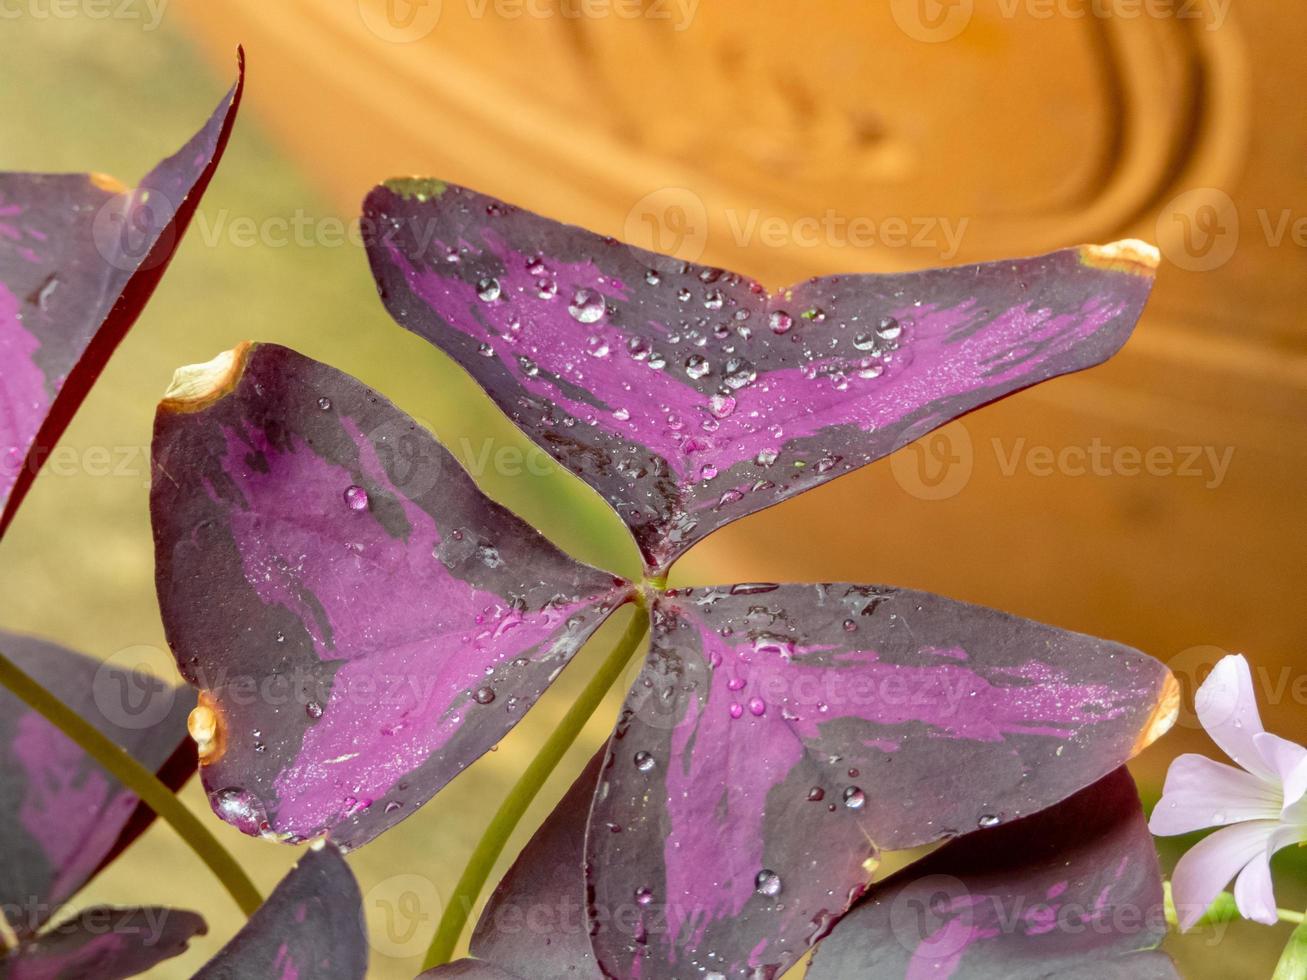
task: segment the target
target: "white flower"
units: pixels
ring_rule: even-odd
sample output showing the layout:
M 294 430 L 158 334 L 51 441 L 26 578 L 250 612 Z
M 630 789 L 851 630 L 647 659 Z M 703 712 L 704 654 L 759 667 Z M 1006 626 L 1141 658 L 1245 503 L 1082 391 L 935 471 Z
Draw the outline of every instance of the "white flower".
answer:
M 1199 720 L 1212 739 L 1241 769 L 1194 754 L 1178 756 L 1168 771 L 1163 794 L 1150 819 L 1150 829 L 1155 835 L 1170 836 L 1215 826 L 1224 828 L 1203 839 L 1179 860 L 1171 879 L 1180 930 L 1191 928 L 1231 879 L 1237 877 L 1233 895 L 1243 917 L 1269 925 L 1278 921 L 1269 863 L 1271 856 L 1280 849 L 1307 839 L 1307 748 L 1264 731 L 1258 711 L 1249 665 L 1242 655 L 1221 658 L 1194 698 Z

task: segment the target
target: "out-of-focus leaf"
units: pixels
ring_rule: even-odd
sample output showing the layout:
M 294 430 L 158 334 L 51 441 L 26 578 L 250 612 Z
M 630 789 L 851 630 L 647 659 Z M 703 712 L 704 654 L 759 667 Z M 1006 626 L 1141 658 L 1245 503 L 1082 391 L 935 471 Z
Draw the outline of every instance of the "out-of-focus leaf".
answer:
M 700 973 L 782 975 L 860 896 L 882 849 L 903 849 L 975 831 L 983 839 L 993 828 L 1047 808 L 1114 770 L 1169 727 L 1178 706 L 1178 688 L 1165 666 L 1133 649 L 924 593 L 878 587 L 830 584 L 688 589 L 660 596 L 652 613 L 652 648 L 616 728 L 591 814 L 585 849 L 595 953 L 607 974 L 654 980 Z
M 1168 957 L 1153 951 L 1167 935 L 1161 883 L 1154 847 L 1131 778 L 1122 768 L 1056 806 L 988 833 L 974 835 L 952 842 L 873 888 L 819 946 L 807 980 L 895 980 L 930 977 L 965 977 L 977 980 L 1042 980 L 1049 977 L 1179 978 Z
M 523 851 L 493 893 L 476 927 L 469 947 L 472 954 L 485 962 L 531 980 L 603 980 L 591 949 L 583 868 L 587 819 L 603 762 L 602 751 L 594 757 Z
M 4 366 L 0 383 L 0 534 L 7 527 L 33 479 L 112 353 L 141 312 L 165 270 L 221 158 L 235 120 L 244 82 L 244 57 L 240 55 L 237 82 L 202 129 L 182 149 L 152 170 L 134 190 L 99 174 L 0 173 L 0 358 Z
M 1224 891 L 1219 893 L 1212 903 L 1199 919 L 1193 924 L 1192 929 L 1198 929 L 1210 925 L 1227 923 L 1241 917 L 1234 895 L 1229 892 Z M 1178 925 L 1178 916 L 1175 908 L 1170 881 L 1164 883 L 1165 905 L 1167 920 L 1173 926 Z
M 370 260 L 383 300 L 397 322 L 440 347 L 466 369 L 525 433 L 605 497 L 631 529 L 650 568 L 661 569 L 712 530 L 878 459 L 971 409 L 1049 378 L 1096 365 L 1117 351 L 1132 330 L 1151 288 L 1157 250 L 1138 241 L 1069 249 L 1035 258 L 893 275 L 846 275 L 815 279 L 775 293 L 738 274 L 685 263 L 549 220 L 466 189 L 429 180 L 403 180 L 376 187 L 365 203 Z
M 1272 980 L 1307 980 L 1307 922 L 1298 925 L 1293 932 L 1277 964 Z
M 431 969 L 420 974 L 418 980 L 525 980 L 525 979 L 484 961 L 470 959 L 463 959 Z M 537 980 L 533 974 L 531 980 Z
M 202 917 L 192 912 L 158 907 L 124 908 L 96 907 L 87 910 L 0 956 L 0 980 L 80 980 L 85 977 L 100 980 L 118 980 L 143 973 L 159 963 L 185 952 L 192 937 L 205 934 L 208 930 Z
M 202 691 L 198 723 L 203 779 L 217 813 L 245 832 L 298 841 L 328 831 L 341 847 L 357 847 L 407 816 L 508 732 L 611 611 L 631 596 L 629 583 L 570 559 L 513 514 L 484 497 L 449 453 L 393 405 L 349 376 L 279 346 L 245 346 L 179 376 L 156 420 L 152 500 L 158 589 L 168 638 L 184 677 Z
M 151 812 L 59 730 L 8 691 L 0 688 L 0 899 L 0 907 L 19 937 L 32 937 L 96 872 L 143 831 L 152 818 Z M 163 769 L 167 782 L 176 789 L 194 769 L 195 753 L 186 735 L 187 706 L 172 687 L 143 674 L 100 662 L 34 638 L 0 633 L 0 651 L 150 769 Z
M 233 939 L 195 975 L 194 980 L 247 980 L 253 978 L 332 980 L 358 980 L 366 975 L 368 953 L 359 888 L 339 850 L 326 843 L 313 846 Z

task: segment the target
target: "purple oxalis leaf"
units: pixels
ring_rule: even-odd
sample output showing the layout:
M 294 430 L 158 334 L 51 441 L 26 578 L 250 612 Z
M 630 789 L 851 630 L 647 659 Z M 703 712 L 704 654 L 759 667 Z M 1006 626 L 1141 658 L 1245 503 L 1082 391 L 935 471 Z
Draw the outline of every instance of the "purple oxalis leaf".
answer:
M 429 180 L 399 180 L 375 188 L 365 203 L 370 260 L 385 305 L 398 322 L 441 348 L 467 370 L 525 433 L 603 495 L 629 526 L 650 568 L 659 571 L 712 530 L 876 460 L 967 411 L 1038 382 L 1100 363 L 1121 348 L 1139 316 L 1152 284 L 1157 250 L 1139 241 L 1073 248 L 1034 258 L 895 275 L 845 275 L 814 279 L 773 294 L 744 276 L 659 255 L 543 218 L 466 189 Z
M 0 534 L 7 527 L 42 464 L 114 350 L 140 314 L 166 268 L 220 160 L 232 129 L 243 89 L 244 53 L 239 56 L 238 80 L 202 129 L 176 154 L 160 163 L 132 190 L 103 175 L 0 173 L 0 355 L 5 363 L 0 388 Z
M 781 974 L 832 926 L 863 891 L 882 849 L 902 849 L 993 827 L 1051 806 L 1118 767 L 1169 727 L 1178 706 L 1178 687 L 1164 665 L 1130 648 L 924 593 L 857 585 L 749 586 L 670 591 L 654 606 L 651 652 L 617 725 L 589 821 L 586 850 L 595 953 L 606 974 L 654 980 L 705 971 L 729 976 Z
M 483 963 L 528 980 L 602 980 L 591 946 L 583 869 L 587 818 L 605 757 L 602 751 L 591 760 L 497 886 L 476 926 L 469 949 Z
M 279 978 L 283 980 L 362 980 L 367 968 L 368 953 L 359 888 L 339 850 L 326 842 L 312 846 L 239 932 L 214 958 L 195 974 L 194 980 L 244 980 L 248 978 Z
M 34 936 L 59 908 L 149 824 L 154 814 L 60 731 L 7 690 L 0 688 L 0 853 L 0 907 L 19 938 Z M 122 670 L 37 639 L 0 632 L 0 649 L 17 665 L 150 769 L 163 769 L 162 778 L 175 790 L 194 769 L 196 752 L 186 736 L 186 706 L 170 686 L 138 672 Z
M 159 963 L 186 952 L 190 938 L 207 933 L 205 922 L 197 913 L 159 907 L 125 908 L 96 907 L 87 910 L 0 956 L 0 980 L 71 980 L 91 976 L 99 980 L 118 980 L 144 973 Z
M 328 831 L 341 847 L 359 846 L 408 815 L 505 735 L 610 613 L 632 595 L 629 583 L 568 558 L 513 514 L 484 497 L 450 454 L 412 420 L 360 382 L 280 346 L 247 345 L 179 374 L 156 419 L 152 504 L 159 597 L 168 638 L 184 677 L 202 692 L 191 726 L 199 741 L 204 783 L 218 814 L 246 832 L 299 841 Z
M 1153 951 L 1166 936 L 1162 890 L 1155 849 L 1130 775 L 1122 768 L 1056 806 L 993 831 L 954 841 L 873 888 L 819 947 L 807 980 L 919 980 L 955 977 L 979 980 L 1038 980 L 1049 977 L 1179 978 L 1167 955 Z

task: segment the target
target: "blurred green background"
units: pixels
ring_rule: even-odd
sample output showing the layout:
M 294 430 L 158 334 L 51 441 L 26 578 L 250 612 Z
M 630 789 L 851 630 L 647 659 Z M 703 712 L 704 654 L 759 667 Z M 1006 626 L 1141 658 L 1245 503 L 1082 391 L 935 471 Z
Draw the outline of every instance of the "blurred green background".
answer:
M 340 144 L 314 143 L 281 120 L 287 111 L 276 77 L 330 77 L 336 70 L 326 52 L 309 72 L 303 45 L 288 44 L 285 62 L 268 44 L 251 48 L 251 96 L 219 173 L 167 277 L 64 438 L 80 460 L 66 473 L 44 471 L 0 549 L 0 622 L 102 658 L 130 649 L 162 677 L 175 678 L 155 605 L 148 503 L 148 449 L 154 404 L 177 366 L 206 359 L 246 338 L 275 341 L 342 368 L 387 394 L 463 457 L 486 441 L 531 448 L 441 354 L 391 322 L 380 305 L 360 248 L 324 241 L 280 247 L 265 235 L 243 244 L 229 223 L 306 216 L 319 230 L 350 219 L 367 185 L 355 185 L 333 154 L 357 163 L 381 151 L 360 143 L 359 105 L 340 103 L 308 109 L 318 119 L 341 118 Z M 1003 534 L 1020 543 L 1028 492 L 980 475 L 961 511 L 907 497 L 881 466 L 733 528 L 694 552 L 674 575 L 681 581 L 852 578 L 926 587 L 1138 644 L 1167 659 L 1205 645 L 1263 644 L 1268 663 L 1301 669 L 1286 637 L 1300 636 L 1301 597 L 1290 574 L 1265 574 L 1272 608 L 1264 633 L 1238 634 L 1171 605 L 1169 589 L 1188 595 L 1186 610 L 1210 603 L 1241 607 L 1242 572 L 1216 579 L 1216 557 L 1200 579 L 1179 552 L 1206 526 L 1219 547 L 1219 505 L 1172 493 L 1173 483 L 1124 492 L 1106 509 L 1135 530 L 1098 541 L 1080 566 L 1051 544 L 1014 559 Z M 105 171 L 131 183 L 187 138 L 230 84 L 230 43 L 194 8 L 148 32 L 133 20 L 21 17 L 0 23 L 0 169 Z M 446 896 L 494 807 L 627 620 L 620 614 L 508 739 L 397 830 L 348 858 L 364 893 L 374 948 L 371 976 L 411 977 L 434 924 L 436 909 L 397 921 L 386 912 L 404 891 Z M 203 911 L 211 930 L 185 956 L 160 965 L 153 976 L 186 977 L 238 929 L 241 917 L 204 868 L 168 828 L 156 826 L 75 902 L 174 905 Z M 486 475 L 483 486 L 577 557 L 627 575 L 639 568 L 633 548 L 615 518 L 589 490 L 553 466 L 548 477 Z M 1289 929 L 1239 924 L 1170 942 L 1186 977 L 1266 977 Z M 1250 441 L 1238 447 L 1258 475 L 1228 491 L 1245 521 L 1259 520 L 1251 505 L 1266 500 L 1265 524 L 1298 503 L 1297 471 Z M 1014 398 L 1016 406 L 973 425 L 973 440 L 1017 422 L 1035 437 L 1073 428 L 1082 388 L 1062 387 L 1063 399 Z M 617 708 L 611 695 L 508 848 L 510 858 L 606 735 Z M 1035 486 L 1030 499 L 1070 494 L 1068 508 L 1030 506 L 1033 539 L 1052 523 L 1074 538 L 1078 521 L 1088 534 L 1099 505 L 1076 485 L 1054 480 Z M 295 861 L 296 851 L 243 837 L 214 820 L 215 831 L 267 892 Z M 1210 751 L 1192 726 L 1148 753 L 1138 768 L 1145 797 L 1156 797 L 1166 761 L 1184 746 Z M 1276 861 L 1281 906 L 1307 906 L 1303 854 L 1295 850 Z M 1143 580 L 1161 579 L 1150 561 L 1173 573 L 1174 583 L 1143 591 L 1102 571 L 1115 563 L 1138 566 Z M 1289 738 L 1304 736 L 1303 705 L 1278 705 L 1270 714 Z M 443 150 L 472 170 L 487 148 L 470 140 Z M 534 205 L 557 216 L 587 223 L 561 196 Z M 708 254 L 743 269 L 752 261 L 717 242 Z M 404 152 L 396 160 L 432 171 L 447 161 Z M 207 803 L 194 780 L 182 794 L 189 806 L 207 815 Z M 1302 564 L 1290 536 L 1270 561 Z M 1161 547 L 1177 542 L 1170 560 L 1138 527 L 1160 528 Z M 355 66 L 341 69 L 361 91 L 371 82 Z M 525 171 L 520 199 L 543 193 Z M 520 106 L 493 124 L 524 126 Z M 915 550 L 902 546 L 902 527 L 923 537 Z M 96 454 L 108 448 L 113 472 L 103 472 Z M 1122 402 L 1121 413 L 1145 416 L 1148 409 Z M 951 532 L 970 521 L 975 541 Z M 1174 842 L 1162 843 L 1168 861 L 1179 852 Z M 376 127 L 382 144 L 396 123 Z M 1196 514 L 1190 527 L 1171 510 Z M 1259 558 L 1235 551 L 1231 563 Z M 476 184 L 474 172 L 449 175 Z

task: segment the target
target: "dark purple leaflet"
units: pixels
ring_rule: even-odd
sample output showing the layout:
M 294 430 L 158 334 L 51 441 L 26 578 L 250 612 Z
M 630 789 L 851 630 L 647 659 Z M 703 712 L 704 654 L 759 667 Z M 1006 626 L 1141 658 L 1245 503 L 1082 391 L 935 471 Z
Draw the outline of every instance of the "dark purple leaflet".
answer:
M 36 935 L 63 904 L 149 825 L 154 814 L 59 730 L 7 690 L 0 688 L 0 863 L 0 908 L 20 939 Z M 151 677 L 77 654 L 42 640 L 0 632 L 0 651 L 149 769 L 162 770 L 161 776 L 175 790 L 195 769 L 195 750 L 186 733 L 187 704 L 173 688 Z
M 235 121 L 244 83 L 244 53 L 239 57 L 237 82 L 204 126 L 178 153 L 160 163 L 132 190 L 101 174 L 0 173 L 0 356 L 5 364 L 0 386 L 0 534 L 7 528 L 33 479 L 119 342 L 137 319 L 160 280 L 220 160 Z
M 773 293 L 737 273 L 680 262 L 535 215 L 470 190 L 430 180 L 400 180 L 377 187 L 365 202 L 370 261 L 384 302 L 396 321 L 441 348 L 463 366 L 526 434 L 604 496 L 630 528 L 651 570 L 662 570 L 693 544 L 727 523 L 840 476 L 889 453 L 965 412 L 1041 381 L 1098 364 L 1115 353 L 1129 336 L 1151 288 L 1157 250 L 1138 241 L 1073 248 L 1034 258 L 894 275 L 846 275 L 816 279 Z
M 158 907 L 128 908 L 95 907 L 86 910 L 0 956 L 0 980 L 69 980 L 91 976 L 99 980 L 118 980 L 144 973 L 159 963 L 185 952 L 192 937 L 207 933 L 205 922 L 197 913 Z
M 954 977 L 982 980 L 1041 980 L 1048 977 L 1179 979 L 1167 955 L 1154 951 L 1166 936 L 1162 888 L 1155 849 L 1130 775 L 1122 768 L 1058 805 L 984 835 L 977 834 L 953 842 L 874 887 L 819 946 L 807 980 L 921 980 Z
M 280 978 L 284 980 L 362 980 L 367 970 L 368 953 L 359 888 L 339 850 L 327 843 L 313 845 L 239 932 L 214 958 L 195 974 L 194 980 L 245 980 L 249 978 Z
M 881 852 L 993 828 L 1051 806 L 1118 767 L 1169 727 L 1178 704 L 1176 683 L 1163 665 L 1135 650 L 923 592 L 840 584 L 698 588 L 660 597 L 653 612 L 652 649 L 615 730 L 589 822 L 586 856 L 596 956 L 607 974 L 653 980 L 700 973 L 780 975 L 832 926 L 863 891 Z
M 295 842 L 329 831 L 337 845 L 355 848 L 406 817 L 510 730 L 600 624 L 631 595 L 630 583 L 570 559 L 513 514 L 484 497 L 450 454 L 405 414 L 354 379 L 284 348 L 254 344 L 180 374 L 156 419 L 152 499 L 158 589 L 167 635 L 182 674 L 202 692 L 191 730 L 201 741 L 202 776 L 216 812 L 243 831 Z

